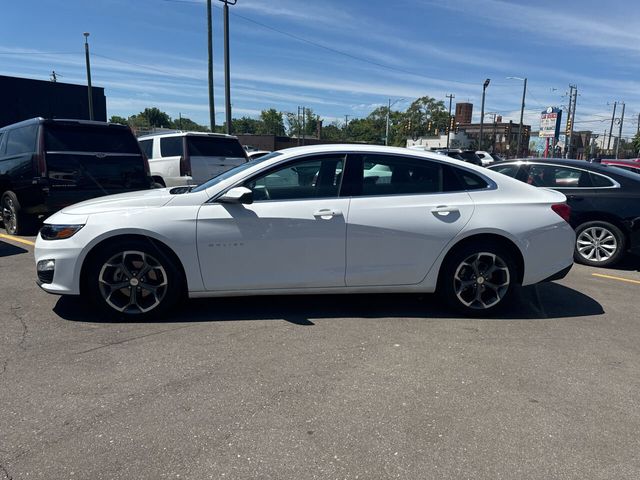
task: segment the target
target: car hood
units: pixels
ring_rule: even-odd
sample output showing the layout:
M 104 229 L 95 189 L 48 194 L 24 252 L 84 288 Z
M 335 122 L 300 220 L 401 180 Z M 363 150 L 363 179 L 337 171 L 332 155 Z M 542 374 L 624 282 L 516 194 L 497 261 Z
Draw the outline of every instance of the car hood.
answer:
M 65 208 L 60 212 L 70 215 L 87 215 L 124 210 L 141 209 L 161 207 L 176 197 L 171 194 L 169 188 L 163 188 L 125 193 L 100 197 L 75 204 Z

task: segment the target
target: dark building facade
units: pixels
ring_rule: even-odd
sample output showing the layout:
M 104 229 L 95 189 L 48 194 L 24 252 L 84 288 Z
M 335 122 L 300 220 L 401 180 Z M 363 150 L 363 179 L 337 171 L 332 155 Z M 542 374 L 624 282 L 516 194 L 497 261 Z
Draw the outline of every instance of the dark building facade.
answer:
M 86 86 L 59 82 L 54 82 L 6 76 L 0 76 L 0 127 L 35 117 L 79 119 L 89 119 L 88 95 Z M 103 87 L 92 87 L 94 120 L 106 121 L 106 99 Z
M 472 120 L 473 104 L 464 102 L 462 103 L 456 103 L 455 112 L 455 121 L 459 123 L 464 123 L 466 124 L 471 123 Z
M 517 147 L 519 130 L 519 124 L 511 122 L 485 122 L 483 125 L 483 138 L 482 145 L 479 147 L 480 123 L 461 123 L 457 125 L 459 130 L 465 132 L 468 137 L 472 142 L 472 148 L 476 149 L 492 151 L 506 157 L 512 157 L 517 155 L 516 151 Z M 521 135 L 521 150 L 520 155 L 528 155 L 531 129 L 531 125 L 523 125 Z

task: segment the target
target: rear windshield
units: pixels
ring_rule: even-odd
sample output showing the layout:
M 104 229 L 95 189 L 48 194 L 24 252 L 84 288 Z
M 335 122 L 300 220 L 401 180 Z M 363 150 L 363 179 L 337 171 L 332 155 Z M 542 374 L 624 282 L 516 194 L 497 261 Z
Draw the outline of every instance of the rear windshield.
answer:
M 99 152 L 112 153 L 126 153 L 141 154 L 137 141 L 129 129 L 113 127 L 90 125 L 62 125 L 52 124 L 45 127 L 45 143 L 47 151 Z
M 146 189 L 150 187 L 143 159 L 140 155 L 134 156 L 109 156 L 100 159 L 92 155 L 85 155 L 57 153 L 47 154 L 46 159 L 49 179 L 51 187 L 78 187 L 98 190 L 105 193 Z
M 237 139 L 216 137 L 196 136 L 187 136 L 188 149 L 190 156 L 205 156 L 226 157 L 245 158 L 245 152 Z

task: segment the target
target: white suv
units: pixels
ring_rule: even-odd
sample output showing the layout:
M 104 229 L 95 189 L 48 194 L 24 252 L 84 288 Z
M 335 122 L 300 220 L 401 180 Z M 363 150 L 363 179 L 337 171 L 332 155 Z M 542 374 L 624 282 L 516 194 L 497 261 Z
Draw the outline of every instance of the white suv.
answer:
M 148 158 L 152 177 L 154 181 L 167 187 L 200 184 L 232 168 L 248 161 L 245 151 L 236 137 L 222 134 L 195 132 L 173 132 L 160 134 L 147 135 L 138 138 L 141 148 Z

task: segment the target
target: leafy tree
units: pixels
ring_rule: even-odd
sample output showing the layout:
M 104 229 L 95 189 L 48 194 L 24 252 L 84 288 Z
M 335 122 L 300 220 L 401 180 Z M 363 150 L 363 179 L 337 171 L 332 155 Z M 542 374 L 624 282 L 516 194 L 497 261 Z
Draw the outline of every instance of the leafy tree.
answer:
M 326 140 L 337 141 L 344 140 L 344 132 L 342 128 L 341 129 L 337 122 L 333 122 L 328 125 L 323 127 L 321 133 L 321 139 Z
M 409 136 L 416 137 L 423 136 L 429 133 L 431 134 L 445 130 L 449 122 L 449 115 L 446 109 L 443 101 L 437 101 L 433 98 L 425 96 L 417 99 L 412 103 L 404 114 L 401 123 L 403 132 Z
M 209 128 L 199 124 L 190 119 L 186 117 L 181 117 L 183 118 L 174 119 L 172 123 L 172 128 L 187 131 L 203 131 L 201 132 L 209 131 Z
M 124 117 L 119 116 L 115 115 L 113 115 L 109 118 L 109 122 L 112 123 L 116 123 L 124 125 L 126 125 L 128 124 L 128 120 Z
M 266 110 L 262 110 L 260 117 L 260 123 L 257 128 L 257 133 L 281 136 L 285 134 L 285 129 L 284 125 L 283 114 L 273 108 Z
M 636 155 L 640 154 L 640 132 L 638 132 L 635 136 L 632 141 L 632 145 L 634 153 L 634 155 Z
M 261 124 L 259 120 L 244 116 L 239 119 L 233 119 L 232 121 L 233 133 L 238 134 L 256 134 Z
M 172 122 L 170 117 L 167 113 L 163 112 L 156 107 L 149 108 L 145 108 L 145 110 L 136 116 L 146 119 L 147 124 L 151 127 L 157 127 L 172 128 Z
M 298 117 L 297 113 L 289 112 L 285 113 L 288 127 L 287 132 L 289 136 L 314 136 L 317 134 L 318 124 L 318 116 L 314 114 L 313 110 L 310 108 L 305 108 L 303 113 Z

